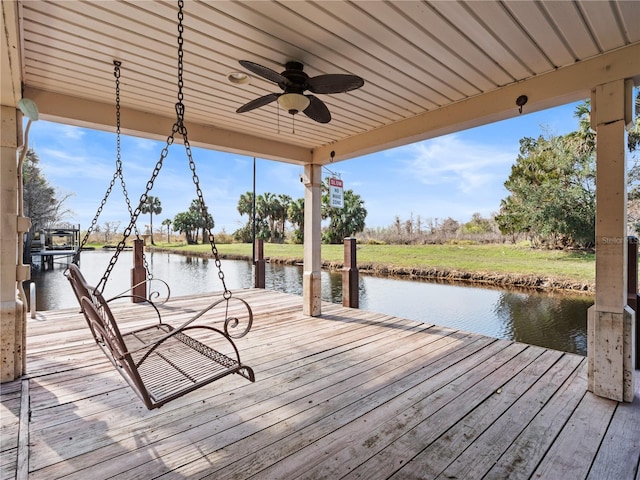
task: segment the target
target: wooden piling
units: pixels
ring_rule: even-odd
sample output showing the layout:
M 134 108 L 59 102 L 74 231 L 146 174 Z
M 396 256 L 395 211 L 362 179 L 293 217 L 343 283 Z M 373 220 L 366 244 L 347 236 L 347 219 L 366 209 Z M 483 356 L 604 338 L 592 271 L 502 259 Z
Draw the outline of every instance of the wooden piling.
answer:
M 139 303 L 144 301 L 147 299 L 146 278 L 146 270 L 144 266 L 144 240 L 140 239 L 133 240 L 134 248 L 134 265 L 131 271 L 132 301 L 134 303 Z
M 265 281 L 266 271 L 264 255 L 264 241 L 261 239 L 255 239 L 255 250 L 254 273 L 254 287 L 265 289 Z
M 359 284 L 357 263 L 356 254 L 356 238 L 344 238 L 344 265 L 342 271 L 342 304 L 344 307 L 355 308 L 359 308 Z

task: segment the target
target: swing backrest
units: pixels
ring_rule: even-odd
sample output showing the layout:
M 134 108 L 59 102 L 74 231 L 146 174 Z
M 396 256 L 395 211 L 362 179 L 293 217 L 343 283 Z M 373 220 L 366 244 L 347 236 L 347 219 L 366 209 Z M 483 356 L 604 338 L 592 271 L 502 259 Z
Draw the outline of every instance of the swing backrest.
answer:
M 108 305 L 103 296 L 87 283 L 79 268 L 74 264 L 70 264 L 67 274 L 69 280 L 80 305 L 83 314 L 96 341 L 108 344 L 110 349 L 115 357 L 124 357 L 127 349 L 114 317 Z M 82 299 L 95 308 L 88 309 Z
M 77 265 L 72 263 L 68 267 L 68 269 L 65 274 L 70 282 L 74 293 L 76 297 L 79 305 L 80 304 L 82 297 L 86 297 L 91 298 L 89 290 L 87 289 L 86 282 Z
M 75 264 L 71 264 L 68 269 L 67 276 L 78 299 L 81 309 L 96 342 L 115 365 L 121 368 L 120 372 L 131 387 L 135 389 L 149 409 L 152 402 L 150 396 L 145 387 L 135 362 L 128 350 L 125 342 L 110 308 L 101 293 L 87 283 L 79 268 Z
M 98 307 L 87 297 L 81 298 L 81 305 L 83 312 L 92 326 L 92 330 L 98 334 L 101 339 L 98 343 L 106 354 L 111 356 L 113 363 L 122 369 L 121 373 L 131 386 L 136 389 L 145 402 L 149 401 L 144 385 L 136 366 L 131 356 L 127 351 L 125 344 L 111 313 L 109 308 L 105 305 L 106 308 Z M 106 319 L 104 313 L 106 313 L 109 320 Z

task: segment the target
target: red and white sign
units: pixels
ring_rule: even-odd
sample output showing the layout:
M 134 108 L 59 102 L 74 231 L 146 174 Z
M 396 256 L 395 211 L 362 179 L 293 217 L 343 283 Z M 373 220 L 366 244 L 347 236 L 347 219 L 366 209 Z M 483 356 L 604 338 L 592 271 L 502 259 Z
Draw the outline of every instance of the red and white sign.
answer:
M 336 208 L 343 208 L 344 206 L 343 183 L 342 179 L 334 178 L 333 177 L 329 179 L 329 186 L 330 206 Z

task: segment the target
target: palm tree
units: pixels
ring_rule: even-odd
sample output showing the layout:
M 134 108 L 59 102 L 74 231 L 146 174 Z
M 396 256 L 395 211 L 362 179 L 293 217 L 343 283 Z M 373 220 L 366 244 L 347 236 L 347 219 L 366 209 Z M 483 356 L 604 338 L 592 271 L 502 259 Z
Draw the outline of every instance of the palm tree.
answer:
M 293 225 L 294 229 L 294 241 L 297 243 L 303 243 L 304 239 L 304 198 L 300 198 L 291 202 L 289 205 L 287 213 L 289 221 Z
M 162 225 L 168 226 L 167 227 L 167 243 L 170 243 L 170 227 L 172 223 L 172 220 L 168 218 L 162 221 Z
M 280 213 L 282 221 L 281 226 L 282 226 L 281 241 L 285 242 L 284 241 L 286 236 L 285 225 L 286 225 L 288 209 L 293 200 L 289 195 L 281 194 L 277 196 L 280 209 Z
M 157 196 L 148 195 L 145 202 L 141 207 L 141 213 L 150 213 L 150 218 L 151 244 L 155 245 L 153 238 L 153 214 L 160 214 L 162 211 L 161 202 Z
M 338 208 L 329 206 L 329 183 L 327 178 L 322 185 L 322 219 L 330 219 L 330 224 L 323 233 L 323 241 L 327 243 L 334 244 L 341 243 L 345 237 L 351 236 L 364 230 L 367 212 L 364 206 L 364 202 L 359 195 L 355 194 L 352 190 L 344 190 L 344 208 Z
M 278 233 L 276 226 L 277 221 L 282 217 L 281 212 L 281 206 L 277 195 L 266 191 L 264 194 L 257 196 L 256 202 L 257 204 L 256 209 L 259 217 L 267 220 L 268 226 L 269 242 L 273 243 Z
M 253 211 L 253 192 L 247 192 L 240 195 L 238 204 L 237 209 L 240 215 L 248 214 L 251 220 L 251 218 Z

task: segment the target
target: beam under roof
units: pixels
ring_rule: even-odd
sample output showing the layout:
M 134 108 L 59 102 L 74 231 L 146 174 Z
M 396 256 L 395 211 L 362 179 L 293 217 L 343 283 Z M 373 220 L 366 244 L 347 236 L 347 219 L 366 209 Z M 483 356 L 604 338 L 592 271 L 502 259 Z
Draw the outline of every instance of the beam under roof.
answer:
M 302 165 L 311 163 L 324 165 L 331 161 L 330 152 L 336 151 L 335 162 L 364 155 L 517 116 L 519 111 L 514 102 L 519 95 L 527 95 L 528 101 L 523 112 L 529 113 L 587 98 L 594 87 L 621 78 L 632 78 L 637 85 L 640 81 L 640 43 L 636 43 L 611 52 L 520 82 L 397 122 L 320 147 L 312 151 L 305 148 L 209 125 L 187 123 L 190 143 L 195 146 Z M 37 103 L 42 119 L 96 129 L 114 131 L 115 119 L 113 105 L 31 88 L 27 88 L 23 94 Z M 175 119 L 131 109 L 122 108 L 122 131 L 128 134 L 165 141 Z

